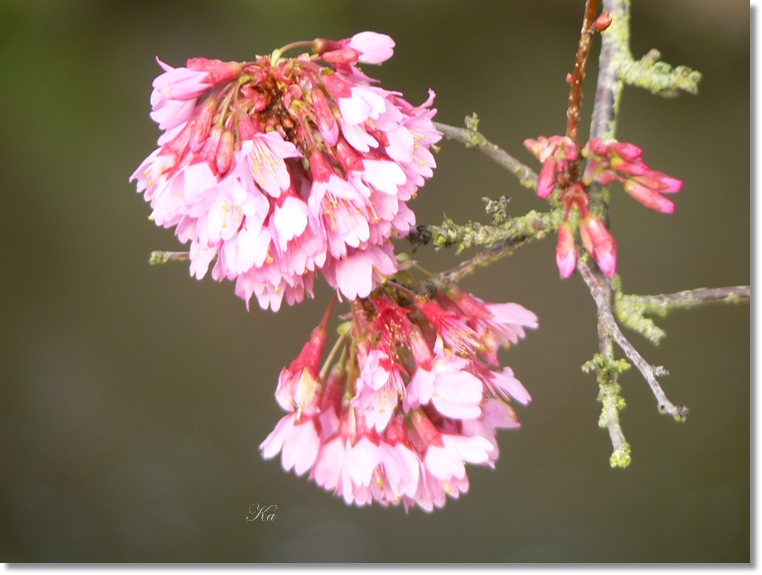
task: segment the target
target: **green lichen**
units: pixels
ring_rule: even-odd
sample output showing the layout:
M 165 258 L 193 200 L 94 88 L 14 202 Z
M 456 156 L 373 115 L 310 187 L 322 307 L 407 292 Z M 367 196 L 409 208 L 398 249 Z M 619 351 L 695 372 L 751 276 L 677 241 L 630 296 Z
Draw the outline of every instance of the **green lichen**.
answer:
M 631 455 L 631 449 L 629 443 L 626 442 L 615 450 L 610 457 L 610 464 L 611 468 L 625 468 L 629 466 L 632 460 Z
M 655 313 L 661 316 L 665 316 L 669 310 L 668 306 L 662 309 L 654 309 L 650 306 L 647 306 L 642 297 L 634 295 L 625 295 L 616 290 L 614 301 L 614 309 L 618 319 L 621 323 L 641 334 L 657 346 L 666 335 L 666 332 L 655 324 L 651 318 L 645 316 L 648 313 Z
M 156 250 L 158 251 L 152 251 L 149 257 L 149 265 L 159 265 L 167 263 L 169 261 L 168 252 L 162 251 Z
M 440 226 L 432 226 L 428 228 L 432 235 L 432 240 L 436 249 L 440 249 L 444 247 L 457 246 L 457 254 L 468 248 L 480 246 L 489 247 L 502 242 L 507 242 L 517 245 L 536 239 L 541 239 L 549 233 L 557 230 L 563 218 L 563 210 L 559 209 L 548 212 L 540 212 L 533 210 L 524 215 L 507 219 L 496 225 L 488 225 L 470 221 L 463 225 L 456 224 L 453 220 L 446 216 Z
M 631 463 L 630 445 L 625 441 L 619 420 L 619 412 L 626 407 L 626 402 L 620 394 L 621 388 L 618 382 L 618 376 L 632 366 L 627 360 L 610 358 L 599 353 L 582 366 L 582 370 L 588 373 L 595 370 L 599 387 L 598 401 L 602 403 L 602 408 L 597 425 L 603 429 L 608 429 L 611 437 L 614 450 L 610 458 L 611 466 L 625 468 Z
M 617 74 L 626 84 L 646 89 L 654 94 L 665 97 L 676 97 L 680 90 L 696 95 L 698 91 L 698 85 L 701 79 L 701 73 L 684 66 L 673 67 L 667 63 L 659 61 L 661 54 L 656 50 L 651 50 L 639 60 L 636 61 L 630 58 L 623 58 L 617 61 Z
M 700 73 L 684 66 L 673 67 L 666 63 L 659 61 L 660 55 L 658 51 L 652 50 L 639 60 L 633 58 L 630 48 L 630 0 L 624 0 L 610 12 L 612 23 L 602 34 L 604 45 L 601 57 L 611 57 L 611 64 L 616 72 L 616 77 L 611 84 L 613 114 L 606 121 L 605 128 L 600 136 L 606 138 L 613 138 L 616 131 L 616 118 L 618 118 L 622 92 L 625 83 L 646 89 L 655 94 L 666 97 L 676 96 L 682 90 L 696 95 L 701 77 Z

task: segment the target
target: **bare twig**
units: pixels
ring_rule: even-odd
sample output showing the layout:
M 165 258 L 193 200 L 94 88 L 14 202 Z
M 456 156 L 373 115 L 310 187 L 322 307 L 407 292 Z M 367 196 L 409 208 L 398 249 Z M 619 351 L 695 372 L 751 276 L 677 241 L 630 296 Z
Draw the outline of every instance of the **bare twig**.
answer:
M 427 282 L 432 288 L 437 289 L 449 283 L 458 283 L 462 278 L 472 274 L 478 269 L 489 265 L 513 253 L 518 244 L 512 242 L 506 241 L 480 252 L 473 257 L 446 271 L 437 274 L 429 278 Z
M 567 116 L 567 129 L 566 134 L 576 145 L 578 138 L 578 129 L 582 96 L 582 85 L 586 71 L 586 64 L 594 32 L 593 25 L 597 8 L 597 0 L 586 0 L 585 11 L 579 44 L 576 56 L 574 69 L 571 79 L 571 86 Z M 577 176 L 577 168 L 573 163 L 570 175 L 572 183 L 576 182 Z
M 159 250 L 151 252 L 149 259 L 149 264 L 154 265 L 163 264 L 172 261 L 185 261 L 189 259 L 189 252 L 162 251 Z
M 747 300 L 750 296 L 750 286 L 735 286 L 729 287 L 708 289 L 704 288 L 683 291 L 671 294 L 651 295 L 644 295 L 623 294 L 617 289 L 614 308 L 620 322 L 641 334 L 657 345 L 667 334 L 646 315 L 653 314 L 664 317 L 675 308 L 688 308 L 713 302 L 736 303 Z
M 661 374 L 665 373 L 664 368 L 652 366 L 644 359 L 621 332 L 612 314 L 610 306 L 607 300 L 605 291 L 593 273 L 581 259 L 577 266 L 595 301 L 598 308 L 598 316 L 599 324 L 603 324 L 608 336 L 612 338 L 641 373 L 648 383 L 657 401 L 659 412 L 671 415 L 677 420 L 684 420 L 688 414 L 688 410 L 685 406 L 673 404 L 667 397 L 656 377 L 657 372 Z
M 478 119 L 476 114 L 466 118 L 466 128 L 459 128 L 436 122 L 434 124 L 437 129 L 443 133 L 446 138 L 460 142 L 471 148 L 476 148 L 516 175 L 523 186 L 532 189 L 536 188 L 537 176 L 532 170 L 508 154 L 503 150 L 490 142 L 477 130 L 478 124 Z
M 687 308 L 718 301 L 735 303 L 750 298 L 750 286 L 738 286 L 718 288 L 701 288 L 668 294 L 652 295 L 629 295 L 624 297 L 630 298 L 641 306 L 645 313 L 665 313 L 674 308 Z

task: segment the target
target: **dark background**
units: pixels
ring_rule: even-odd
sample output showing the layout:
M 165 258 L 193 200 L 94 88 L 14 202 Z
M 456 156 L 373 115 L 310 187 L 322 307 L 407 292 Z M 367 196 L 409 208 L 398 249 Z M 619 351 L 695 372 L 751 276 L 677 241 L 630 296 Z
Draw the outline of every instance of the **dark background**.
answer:
M 235 298 L 232 284 L 189 279 L 186 263 L 151 268 L 146 262 L 152 249 L 183 249 L 171 233 L 148 222 L 149 207 L 126 179 L 155 145 L 159 132 L 148 116 L 151 79 L 160 73 L 154 55 L 177 67 L 193 56 L 245 61 L 295 40 L 348 37 L 364 29 L 385 32 L 397 41 L 395 57 L 370 73 L 417 104 L 434 88 L 439 121 L 460 126 L 466 114 L 479 113 L 483 134 L 537 170 L 537 164 L 521 145 L 525 138 L 564 132 L 568 91 L 563 77 L 573 66 L 583 1 L 305 1 L 4 1 L 0 3 L 0 559 L 9 562 L 129 561 L 218 562 L 536 562 L 748 562 L 750 558 L 750 305 L 711 305 L 656 320 L 669 334 L 658 349 L 633 332 L 626 332 L 648 360 L 672 372 L 662 383 L 671 399 L 692 408 L 684 425 L 658 414 L 650 390 L 634 369 L 623 376 L 623 426 L 635 458 L 628 470 L 609 469 L 609 435 L 598 427 L 597 383 L 579 367 L 597 351 L 594 304 L 578 274 L 561 282 L 554 261 L 554 238 L 532 244 L 462 284 L 487 301 L 518 301 L 538 314 L 541 328 L 502 356 L 533 395 L 533 404 L 518 409 L 522 430 L 500 433 L 501 456 L 495 470 L 470 467 L 471 492 L 430 515 L 415 509 L 354 508 L 260 456 L 257 448 L 283 414 L 272 397 L 279 371 L 297 355 L 326 306 L 331 293 L 321 284 L 313 301 L 272 314 Z M 636 0 L 632 16 L 634 56 L 657 47 L 668 63 L 688 65 L 704 73 L 699 95 L 666 100 L 630 87 L 624 93 L 617 136 L 642 146 L 646 163 L 686 182 L 673 216 L 648 211 L 618 188 L 612 194 L 612 231 L 618 243 L 618 269 L 628 293 L 661 293 L 750 282 L 749 15 L 747 2 Z M 487 157 L 444 141 L 435 176 L 412 205 L 422 223 L 440 223 L 442 211 L 459 221 L 485 218 L 481 196 L 510 195 L 512 215 L 547 206 Z M 421 248 L 415 258 L 436 272 L 469 255 Z M 274 523 L 247 522 L 248 508 L 252 503 L 278 505 Z M 587 80 L 582 137 L 586 135 L 596 73 L 597 39 Z

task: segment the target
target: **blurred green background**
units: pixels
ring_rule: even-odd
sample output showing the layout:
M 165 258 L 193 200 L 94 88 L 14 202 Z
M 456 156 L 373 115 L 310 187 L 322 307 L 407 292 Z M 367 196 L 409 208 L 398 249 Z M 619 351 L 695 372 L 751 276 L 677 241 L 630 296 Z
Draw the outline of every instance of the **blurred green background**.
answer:
M 148 221 L 149 207 L 126 179 L 155 145 L 159 132 L 148 116 L 151 80 L 160 72 L 155 56 L 177 67 L 193 56 L 245 61 L 292 41 L 322 37 L 341 39 L 367 29 L 389 34 L 397 41 L 395 57 L 370 73 L 417 105 L 434 88 L 439 121 L 461 126 L 464 116 L 477 111 L 484 135 L 536 169 L 522 142 L 525 138 L 564 132 L 568 93 L 564 78 L 573 65 L 584 1 L 501 1 L 168 1 L 0 0 L 0 560 L 45 562 L 323 562 L 749 562 L 750 556 L 750 305 L 707 306 L 656 320 L 669 334 L 658 349 L 631 331 L 631 339 L 649 361 L 670 369 L 662 384 L 673 401 L 689 405 L 692 416 L 682 425 L 658 414 L 649 388 L 633 369 L 623 376 L 623 426 L 635 460 L 627 471 L 609 469 L 610 437 L 598 427 L 597 383 L 579 367 L 597 351 L 594 303 L 578 275 L 561 282 L 554 261 L 554 239 L 537 242 L 462 283 L 484 300 L 519 302 L 538 314 L 541 328 L 502 355 L 535 399 L 527 408 L 518 407 L 522 430 L 500 433 L 501 456 L 495 470 L 470 467 L 471 492 L 430 515 L 417 509 L 351 508 L 305 479 L 282 472 L 279 460 L 262 461 L 257 448 L 283 414 L 272 397 L 279 371 L 297 355 L 331 296 L 322 283 L 313 301 L 272 314 L 235 298 L 232 284 L 190 279 L 185 263 L 149 267 L 147 257 L 153 249 L 182 249 L 172 234 Z M 625 90 L 617 135 L 642 147 L 647 164 L 686 181 L 673 216 L 650 212 L 617 188 L 610 213 L 626 292 L 657 293 L 750 282 L 750 22 L 747 2 L 635 0 L 632 17 L 634 55 L 658 48 L 667 62 L 691 66 L 704 74 L 699 95 L 664 100 L 630 87 Z M 458 221 L 486 220 L 480 198 L 510 194 L 512 215 L 546 205 L 487 157 L 444 141 L 434 177 L 412 205 L 421 223 L 439 223 L 443 211 Z M 467 256 L 423 247 L 415 257 L 432 270 L 447 269 Z M 275 522 L 246 522 L 250 505 L 278 505 Z M 594 60 L 588 72 L 583 138 L 587 131 L 597 68 Z

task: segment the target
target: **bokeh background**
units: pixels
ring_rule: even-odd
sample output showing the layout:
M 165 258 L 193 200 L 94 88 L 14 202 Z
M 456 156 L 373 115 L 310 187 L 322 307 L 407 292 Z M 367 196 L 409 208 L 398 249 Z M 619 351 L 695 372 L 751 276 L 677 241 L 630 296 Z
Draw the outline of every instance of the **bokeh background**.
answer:
M 597 383 L 579 368 L 597 350 L 594 303 L 579 276 L 561 282 L 554 261 L 554 239 L 537 242 L 462 283 L 486 301 L 518 301 L 538 314 L 541 328 L 504 355 L 535 401 L 518 410 L 523 429 L 500 434 L 501 457 L 495 470 L 470 467 L 471 491 L 429 515 L 417 509 L 351 508 L 301 477 L 283 473 L 278 460 L 262 461 L 257 448 L 283 414 L 272 398 L 279 370 L 296 356 L 331 296 L 321 284 L 314 299 L 275 314 L 253 307 L 249 313 L 229 283 L 190 279 L 185 263 L 149 267 L 147 257 L 153 249 L 182 249 L 172 234 L 148 221 L 149 207 L 126 179 L 153 147 L 159 132 L 148 116 L 151 80 L 160 72 L 154 55 L 176 66 L 195 56 L 244 61 L 295 40 L 347 37 L 365 29 L 388 33 L 397 43 L 395 57 L 370 73 L 417 104 L 434 88 L 439 121 L 461 126 L 464 116 L 477 111 L 485 135 L 527 164 L 537 166 L 521 144 L 525 138 L 564 132 L 567 89 L 564 78 L 573 65 L 583 0 L 501 1 L 172 1 L 2 0 L 0 15 L 0 559 L 9 562 L 716 562 L 750 561 L 750 305 L 711 305 L 656 320 L 669 334 L 659 348 L 630 331 L 631 339 L 650 362 L 670 369 L 662 384 L 672 400 L 692 408 L 684 425 L 659 415 L 649 388 L 634 370 L 621 379 L 628 406 L 621 418 L 635 461 L 626 471 L 609 469 L 609 435 L 598 427 Z M 691 288 L 746 284 L 750 278 L 750 22 L 747 2 L 636 0 L 632 13 L 633 51 L 637 58 L 655 46 L 669 63 L 689 65 L 705 74 L 698 95 L 665 100 L 630 87 L 625 90 L 617 135 L 644 148 L 647 164 L 686 181 L 672 217 L 646 210 L 619 189 L 612 195 L 612 223 L 626 292 L 665 293 Z M 511 195 L 510 212 L 516 215 L 545 205 L 489 159 L 452 142 L 443 142 L 437 172 L 412 205 L 421 223 L 438 223 L 444 212 L 458 221 L 485 220 L 481 196 Z M 423 247 L 415 257 L 432 270 L 446 269 L 468 256 Z M 246 521 L 251 504 L 279 506 L 272 523 Z M 588 72 L 584 127 L 588 126 L 598 52 Z

